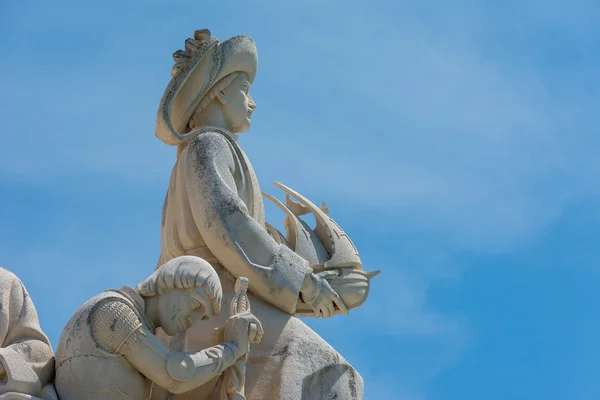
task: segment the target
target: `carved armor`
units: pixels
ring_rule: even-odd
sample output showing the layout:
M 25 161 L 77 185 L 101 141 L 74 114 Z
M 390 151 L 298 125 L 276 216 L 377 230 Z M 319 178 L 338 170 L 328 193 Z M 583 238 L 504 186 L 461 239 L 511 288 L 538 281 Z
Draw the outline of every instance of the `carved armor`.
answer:
M 143 300 L 132 288 L 123 288 L 122 291 L 108 291 L 100 294 L 91 299 L 71 318 L 62 334 L 56 354 L 56 379 L 55 384 L 61 400 L 81 400 L 80 394 L 84 391 L 86 399 L 111 400 L 121 399 L 136 400 L 145 400 L 150 398 L 152 383 L 129 363 L 123 356 L 123 344 L 133 332 L 144 327 L 150 330 L 154 328 L 147 323 L 147 318 L 143 313 Z M 89 358 L 94 358 L 95 373 L 91 374 L 88 367 Z
M 127 339 L 131 337 L 134 332 L 142 327 L 142 324 L 132 307 L 120 298 L 116 297 L 108 297 L 97 303 L 90 313 L 90 328 L 92 337 L 98 346 L 107 352 L 115 354 L 121 354 L 120 350 Z

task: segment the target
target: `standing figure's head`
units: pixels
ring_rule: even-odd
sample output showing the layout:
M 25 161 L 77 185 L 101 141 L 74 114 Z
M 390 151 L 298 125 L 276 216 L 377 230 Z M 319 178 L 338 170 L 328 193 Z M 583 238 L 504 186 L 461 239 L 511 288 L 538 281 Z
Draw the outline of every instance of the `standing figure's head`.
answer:
M 189 131 L 204 125 L 210 125 L 219 126 L 228 130 L 233 133 L 246 132 L 250 126 L 250 118 L 256 106 L 249 93 L 251 83 L 247 73 L 243 72 L 235 72 L 220 80 L 204 97 L 201 103 L 196 109 L 189 121 L 188 126 Z
M 210 264 L 201 258 L 193 256 L 182 256 L 171 260 L 160 267 L 147 279 L 137 285 L 136 290 L 145 300 L 147 304 L 147 311 L 157 326 L 160 326 L 167 335 L 172 336 L 184 331 L 199 321 L 207 319 L 220 313 L 222 294 L 221 284 L 217 274 Z
M 248 93 L 255 76 L 257 67 L 257 51 L 254 41 L 249 36 L 239 35 L 220 43 L 216 38 L 212 38 L 210 31 L 204 29 L 195 32 L 194 37 L 185 40 L 185 50 L 178 50 L 173 55 L 176 63 L 172 70 L 172 79 L 165 91 L 157 115 L 156 136 L 165 143 L 171 145 L 179 145 L 193 139 L 196 128 L 205 125 L 214 125 L 228 130 L 233 133 L 244 132 L 249 128 L 251 115 L 256 106 Z

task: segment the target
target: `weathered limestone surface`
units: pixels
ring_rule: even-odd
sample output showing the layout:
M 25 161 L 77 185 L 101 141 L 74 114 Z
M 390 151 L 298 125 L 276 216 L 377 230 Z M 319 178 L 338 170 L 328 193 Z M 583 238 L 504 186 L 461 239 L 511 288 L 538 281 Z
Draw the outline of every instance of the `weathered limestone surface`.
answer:
M 275 308 L 252 293 L 248 293 L 254 314 L 262 322 L 265 333 L 260 344 L 252 344 L 248 361 L 245 390 L 246 398 L 254 400 L 299 399 L 362 399 L 364 390 L 363 380 L 354 368 L 333 348 L 316 333 L 298 318 L 290 315 Z M 171 343 L 171 350 L 190 350 L 204 347 L 210 343 L 206 339 L 213 325 L 218 327 L 224 323 L 225 315 L 220 315 L 211 320 L 209 324 L 199 324 L 184 334 L 173 337 Z M 217 266 L 222 283 L 225 305 L 231 300 L 235 282 L 232 275 Z M 211 399 L 207 394 L 195 390 L 189 393 L 172 397 L 178 400 L 190 400 Z
M 34 399 L 41 398 L 50 400 L 55 398 L 54 390 L 51 383 L 54 373 L 54 354 L 48 339 L 41 329 L 36 311 L 32 301 L 21 281 L 13 273 L 0 267 L 0 399 Z
M 361 305 L 368 295 L 369 281 L 373 274 L 363 272 L 358 253 L 347 236 L 328 216 L 324 209 L 317 209 L 299 194 L 292 194 L 300 203 L 286 201 L 289 228 L 285 236 L 265 223 L 261 189 L 250 161 L 238 143 L 238 134 L 247 130 L 256 105 L 248 93 L 257 68 L 257 50 L 251 37 L 240 35 L 220 43 L 203 29 L 186 41 L 185 50 L 176 51 L 172 79 L 165 92 L 158 111 L 156 136 L 167 144 L 178 146 L 177 157 L 163 209 L 161 238 L 162 246 L 159 264 L 185 254 L 198 256 L 211 263 L 221 278 L 225 300 L 229 301 L 233 295 L 235 279 L 241 276 L 249 277 L 251 309 L 264 325 L 265 334 L 261 343 L 252 346 L 246 371 L 245 396 L 250 399 L 362 399 L 363 383 L 359 374 L 328 344 L 294 315 L 329 318 Z M 208 333 L 222 324 L 225 316 L 217 316 L 208 324 L 197 325 L 184 334 L 165 340 L 173 351 L 193 351 L 209 346 Z M 313 232 L 307 227 L 299 228 L 296 216 L 311 211 L 321 223 Z M 178 399 L 206 398 L 205 393 L 195 392 L 174 396 Z M 293 240 L 305 234 L 314 238 L 308 241 Z
M 240 313 L 228 318 L 224 326 L 223 341 L 192 353 L 172 352 L 154 335 L 159 326 L 166 334 L 173 335 L 183 332 L 220 312 L 222 293 L 220 282 L 213 268 L 205 261 L 197 257 L 185 256 L 173 259 L 160 267 L 147 279 L 134 289 L 126 286 L 118 290 L 109 290 L 94 297 L 81 306 L 68 323 L 61 336 L 56 356 L 56 388 L 61 400 L 167 399 L 168 393 L 185 393 L 218 378 L 248 352 L 250 327 L 254 325 L 255 339 L 259 342 L 263 332 L 259 321 L 250 313 Z M 222 398 L 217 395 L 209 398 Z
M 166 144 L 177 146 L 177 156 L 164 204 L 161 229 L 161 252 L 157 270 L 134 288 L 126 286 L 94 296 L 77 310 L 62 332 L 55 360 L 52 348 L 40 328 L 33 304 L 21 282 L 11 273 L 0 268 L 0 399 L 85 400 L 149 400 L 184 399 L 255 400 L 363 399 L 363 381 L 359 374 L 340 354 L 297 317 L 329 318 L 344 314 L 364 304 L 368 296 L 371 278 L 379 272 L 365 272 L 355 245 L 330 215 L 324 203 L 319 207 L 294 190 L 276 182 L 286 195 L 285 203 L 263 193 L 251 163 L 238 142 L 238 134 L 247 131 L 256 106 L 249 93 L 257 68 L 258 57 L 254 40 L 242 34 L 221 43 L 206 30 L 198 30 L 174 56 L 173 77 L 165 91 L 157 115 L 156 136 Z M 265 221 L 263 194 L 286 213 L 285 235 Z M 311 213 L 317 224 L 313 230 L 299 217 Z M 229 313 L 220 313 L 222 299 L 230 306 Z

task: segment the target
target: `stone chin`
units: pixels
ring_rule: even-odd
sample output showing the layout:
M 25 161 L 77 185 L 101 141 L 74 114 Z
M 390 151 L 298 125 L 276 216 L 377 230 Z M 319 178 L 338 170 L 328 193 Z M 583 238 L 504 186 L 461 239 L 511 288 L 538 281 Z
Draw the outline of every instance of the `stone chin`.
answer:
M 247 131 L 250 127 L 251 124 L 250 117 L 247 117 L 244 121 L 238 124 L 237 125 L 233 130 L 233 133 L 243 133 Z
M 174 336 L 178 334 L 179 332 L 178 328 L 175 322 L 174 321 L 178 319 L 175 319 L 170 321 L 166 321 L 161 317 L 161 322 L 160 326 L 165 333 L 169 336 Z

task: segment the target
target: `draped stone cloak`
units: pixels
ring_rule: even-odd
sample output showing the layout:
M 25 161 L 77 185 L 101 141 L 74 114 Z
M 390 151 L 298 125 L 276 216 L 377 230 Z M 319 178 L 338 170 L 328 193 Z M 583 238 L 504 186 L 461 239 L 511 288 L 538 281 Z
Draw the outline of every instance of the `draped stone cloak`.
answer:
M 357 372 L 327 343 L 303 322 L 293 316 L 303 280 L 311 271 L 306 261 L 284 245 L 278 245 L 268 234 L 264 226 L 264 211 L 260 187 L 251 164 L 233 136 L 218 128 L 209 128 L 179 149 L 163 209 L 161 236 L 162 248 L 159 265 L 181 255 L 195 255 L 203 258 L 213 266 L 219 275 L 223 288 L 223 309 L 227 310 L 233 296 L 235 279 L 240 276 L 249 277 L 251 310 L 263 324 L 265 333 L 261 343 L 252 345 L 246 372 L 246 396 L 248 400 L 283 399 L 362 399 L 363 383 Z M 213 328 L 223 325 L 229 315 L 226 311 L 172 339 L 164 337 L 174 351 L 196 351 L 211 345 L 208 339 Z M 193 392 L 172 397 L 179 400 L 208 398 Z
M 0 399 L 7 398 L 21 399 L 36 398 L 31 396 L 41 396 L 43 387 L 49 387 L 54 375 L 54 354 L 50 342 L 41 329 L 36 311 L 30 296 L 20 280 L 12 273 L 0 267 L 0 362 L 6 372 L 5 380 L 0 381 Z

